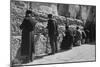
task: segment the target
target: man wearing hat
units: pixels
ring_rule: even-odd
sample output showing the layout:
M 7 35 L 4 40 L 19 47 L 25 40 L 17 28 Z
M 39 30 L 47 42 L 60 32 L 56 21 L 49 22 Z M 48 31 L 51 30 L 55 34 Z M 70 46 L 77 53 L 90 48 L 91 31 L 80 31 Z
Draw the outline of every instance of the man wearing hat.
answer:
M 57 53 L 57 37 L 58 33 L 57 26 L 56 22 L 52 19 L 52 14 L 48 14 L 48 19 L 49 17 L 48 23 L 48 27 L 47 25 L 49 40 L 50 38 L 51 51 L 50 55 L 55 53 L 56 51 Z
M 32 31 L 33 31 L 35 26 L 34 21 L 33 23 L 31 17 L 32 19 L 32 11 L 31 10 L 27 10 L 26 13 L 25 17 L 21 25 L 20 24 L 20 28 L 22 31 L 22 36 L 21 49 L 21 56 L 24 58 L 21 60 L 25 61 L 22 63 L 28 63 L 26 62 L 32 61 L 32 51 L 35 50 L 31 47 L 33 47 L 31 40 L 32 42 Z

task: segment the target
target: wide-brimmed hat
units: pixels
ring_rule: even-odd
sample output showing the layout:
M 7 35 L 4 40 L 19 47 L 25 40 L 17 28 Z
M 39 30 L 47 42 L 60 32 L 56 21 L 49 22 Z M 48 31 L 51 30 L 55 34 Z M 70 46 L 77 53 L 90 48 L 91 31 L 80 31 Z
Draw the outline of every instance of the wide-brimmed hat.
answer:
M 26 14 L 32 14 L 32 11 L 30 10 L 26 10 Z
M 48 14 L 48 18 L 52 18 L 52 14 Z

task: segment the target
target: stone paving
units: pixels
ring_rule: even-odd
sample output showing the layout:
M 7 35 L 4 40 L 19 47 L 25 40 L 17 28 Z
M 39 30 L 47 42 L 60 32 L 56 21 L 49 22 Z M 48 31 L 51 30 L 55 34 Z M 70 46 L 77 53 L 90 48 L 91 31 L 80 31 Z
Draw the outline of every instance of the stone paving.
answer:
M 76 62 L 89 61 L 95 61 L 95 57 L 96 59 L 95 54 L 95 45 L 90 45 L 84 44 L 86 45 L 77 46 L 79 47 L 74 47 L 70 50 L 57 53 L 53 55 L 46 56 L 42 58 L 35 60 L 33 62 L 26 64 L 22 64 L 25 65 L 31 65 L 44 64 L 57 63 L 63 63 L 67 62 L 65 63 L 72 62 Z

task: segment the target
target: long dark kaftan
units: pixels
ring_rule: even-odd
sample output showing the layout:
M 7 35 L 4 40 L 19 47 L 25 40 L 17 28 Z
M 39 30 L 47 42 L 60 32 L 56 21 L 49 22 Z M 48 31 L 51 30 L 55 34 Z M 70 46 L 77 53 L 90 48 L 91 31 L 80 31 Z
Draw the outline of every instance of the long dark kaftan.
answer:
M 22 37 L 21 50 L 21 56 L 25 56 L 29 57 L 32 56 L 32 52 L 33 46 L 31 40 L 32 42 L 32 33 L 30 32 L 32 32 L 34 27 L 32 23 L 33 23 L 29 18 L 25 18 L 20 26 L 20 28 L 22 31 Z
M 58 51 L 56 50 L 58 49 L 57 46 L 57 37 L 58 35 L 57 24 L 55 20 L 49 19 L 48 22 L 48 26 L 47 27 L 48 31 L 48 35 L 50 39 L 51 50 L 53 54 Z
M 63 50 L 69 49 L 72 48 L 73 43 L 73 39 L 72 30 L 71 32 L 68 28 L 68 30 L 66 30 L 65 35 L 63 38 L 60 48 Z

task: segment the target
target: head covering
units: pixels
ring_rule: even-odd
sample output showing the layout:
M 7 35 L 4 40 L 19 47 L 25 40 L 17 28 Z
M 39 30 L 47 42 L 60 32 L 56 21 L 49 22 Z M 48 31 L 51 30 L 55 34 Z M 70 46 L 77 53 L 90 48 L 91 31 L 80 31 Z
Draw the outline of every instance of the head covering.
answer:
M 52 18 L 52 14 L 48 14 L 48 18 Z
M 33 12 L 31 10 L 27 10 L 26 13 L 27 14 L 31 14 Z
M 80 27 L 76 27 L 77 31 L 79 28 Z
M 32 14 L 32 11 L 30 10 L 26 10 L 26 17 L 30 14 Z
M 69 28 L 66 24 L 66 30 Z

